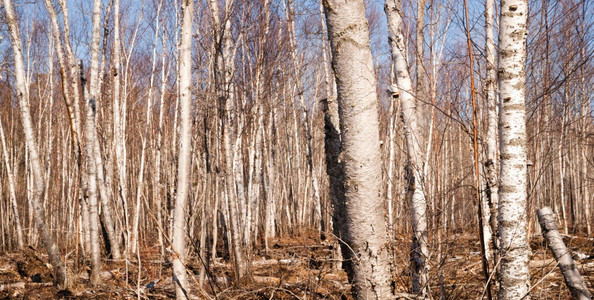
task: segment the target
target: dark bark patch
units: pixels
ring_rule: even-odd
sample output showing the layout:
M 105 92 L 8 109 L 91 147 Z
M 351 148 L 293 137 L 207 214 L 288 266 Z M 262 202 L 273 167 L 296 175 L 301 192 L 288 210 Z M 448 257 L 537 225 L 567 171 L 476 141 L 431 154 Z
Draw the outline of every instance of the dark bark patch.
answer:
M 524 144 L 524 139 L 522 138 L 514 138 L 509 141 L 509 145 L 514 146 L 519 146 Z
M 500 80 L 510 80 L 518 76 L 517 74 L 506 71 L 505 68 L 500 68 L 498 71 L 498 75 Z M 514 51 L 501 51 L 501 54 L 503 58 L 508 58 L 516 54 L 516 52 Z
M 525 83 L 523 80 L 514 85 L 512 87 L 518 90 L 524 90 L 525 88 Z
M 500 188 L 500 192 L 503 193 L 513 193 L 517 192 L 517 188 L 515 186 L 509 185 L 502 185 Z
M 507 111 L 518 111 L 525 110 L 525 105 L 522 103 L 511 103 L 513 104 L 508 104 L 504 105 L 504 110 Z

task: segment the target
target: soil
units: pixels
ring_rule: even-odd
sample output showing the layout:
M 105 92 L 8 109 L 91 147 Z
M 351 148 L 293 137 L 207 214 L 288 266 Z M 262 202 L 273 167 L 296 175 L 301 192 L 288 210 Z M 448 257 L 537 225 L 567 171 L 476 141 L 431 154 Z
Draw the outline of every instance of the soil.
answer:
M 189 280 L 192 286 L 190 293 L 194 299 L 352 299 L 346 274 L 341 269 L 337 258 L 338 244 L 332 239 L 321 240 L 316 232 L 307 232 L 291 237 L 284 237 L 270 240 L 268 252 L 262 247 L 253 251 L 252 264 L 249 278 L 234 283 L 232 264 L 218 257 L 200 285 L 198 258 L 192 257 L 187 266 L 193 277 Z M 29 247 L 21 251 L 0 254 L 0 299 L 168 299 L 175 296 L 170 263 L 162 260 L 157 248 L 145 247 L 140 253 L 140 277 L 138 260 L 126 262 L 122 261 L 104 260 L 101 273 L 102 285 L 90 286 L 88 261 L 81 261 L 77 264 L 71 259 L 68 264 L 75 281 L 74 287 L 67 291 L 60 291 L 52 284 L 53 274 L 44 251 Z M 443 292 L 445 299 L 479 299 L 485 290 L 477 238 L 469 234 L 458 234 L 449 237 L 447 243 L 442 244 L 441 264 L 436 253 L 430 260 L 435 263 L 431 266 L 431 293 L 438 299 Z M 533 299 L 571 299 L 555 261 L 542 238 L 534 236 L 531 242 L 532 254 L 530 264 Z M 574 255 L 576 265 L 590 290 L 594 287 L 594 239 L 584 237 L 568 236 L 563 239 Z M 409 293 L 410 273 L 407 267 L 409 245 L 405 236 L 396 237 L 393 246 L 395 267 L 394 280 L 397 294 L 404 299 L 413 297 Z

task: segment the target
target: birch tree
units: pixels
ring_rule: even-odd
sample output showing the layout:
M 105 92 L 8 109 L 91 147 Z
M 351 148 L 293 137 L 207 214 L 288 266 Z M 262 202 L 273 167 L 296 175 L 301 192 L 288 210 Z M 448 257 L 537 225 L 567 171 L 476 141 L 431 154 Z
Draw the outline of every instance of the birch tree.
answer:
M 496 75 L 496 55 L 494 37 L 494 18 L 493 14 L 494 6 L 494 0 L 487 0 L 485 4 L 485 26 L 486 36 L 485 45 L 486 67 L 485 94 L 485 99 L 487 103 L 487 122 L 486 145 L 486 155 L 484 165 L 486 172 L 486 193 L 490 214 L 488 221 L 491 228 L 491 242 L 495 263 L 497 260 L 497 221 L 498 189 L 498 164 L 499 162 L 497 154 L 497 133 L 498 119 L 497 112 Z
M 120 89 L 121 77 L 121 55 L 120 24 L 119 20 L 120 16 L 120 0 L 115 0 L 114 5 L 114 28 L 113 55 L 111 68 L 113 105 L 113 127 L 116 167 L 116 171 L 118 179 L 118 195 L 122 202 L 124 213 L 124 224 L 126 232 L 126 253 L 129 254 L 131 245 L 130 240 L 128 202 L 128 190 L 125 178 L 126 174 L 126 158 L 125 135 L 125 102 L 122 101 Z
M 63 289 L 69 289 L 70 283 L 66 268 L 59 249 L 53 238 L 46 222 L 44 208 L 41 202 L 43 198 L 44 190 L 44 176 L 40 161 L 39 150 L 39 146 L 34 134 L 29 103 L 29 91 L 27 87 L 27 83 L 23 58 L 21 38 L 18 24 L 11 1 L 9 0 L 3 0 L 6 22 L 9 28 L 11 43 L 14 54 L 14 62 L 15 66 L 14 71 L 16 83 L 17 95 L 20 108 L 20 113 L 27 150 L 31 166 L 31 171 L 33 178 L 33 188 L 31 202 L 33 210 L 33 216 L 43 245 L 48 253 L 49 260 L 54 269 L 54 279 L 56 284 Z
M 499 66 L 498 70 L 500 106 L 500 119 L 499 123 L 501 160 L 499 189 L 499 236 L 501 256 L 499 299 L 530 299 L 528 294 L 530 285 L 528 263 L 530 249 L 527 238 L 527 175 L 525 89 L 525 72 L 527 24 L 528 4 L 526 0 L 501 0 L 500 4 L 501 10 L 499 38 Z
M 70 73 L 66 73 L 68 69 L 65 62 L 64 53 L 60 36 L 60 32 L 57 15 L 52 2 L 48 0 L 44 0 L 45 5 L 50 17 L 51 23 L 51 29 L 53 41 L 55 47 L 62 79 L 62 87 L 64 100 L 66 107 L 70 123 L 72 137 L 75 144 L 76 151 L 80 151 L 81 147 L 79 138 L 81 135 L 76 124 L 80 121 L 76 119 L 72 106 L 69 86 L 70 78 Z
M 353 285 L 353 294 L 359 299 L 382 299 L 394 297 L 391 282 L 390 264 L 388 258 L 387 239 L 382 195 L 381 174 L 381 160 L 379 138 L 376 84 L 370 47 L 368 25 L 365 13 L 364 0 L 354 1 L 325 0 L 324 4 L 327 24 L 333 57 L 332 62 L 336 77 L 340 123 L 342 139 L 342 152 L 339 157 L 344 167 L 344 192 L 345 222 L 340 230 L 347 245 L 341 247 L 350 247 L 353 259 L 346 262 L 349 280 Z
M 400 99 L 402 108 L 402 118 L 404 126 L 404 134 L 408 162 L 407 166 L 408 196 L 412 204 L 412 216 L 413 240 L 411 252 L 413 285 L 412 293 L 420 293 L 424 295 L 428 293 L 428 266 L 425 260 L 428 258 L 427 233 L 426 199 L 422 184 L 423 172 L 423 161 L 422 136 L 420 132 L 419 115 L 412 89 L 412 83 L 406 58 L 406 51 L 403 32 L 400 0 L 386 0 L 385 5 L 388 27 L 388 35 L 397 87 L 390 89 L 394 96 L 398 95 Z
M 166 62 L 166 51 L 163 50 L 161 54 L 161 81 L 160 90 L 159 111 L 159 115 L 157 124 L 157 133 L 154 158 L 153 193 L 153 198 L 155 202 L 155 206 L 157 211 L 157 223 L 159 239 L 159 243 L 162 255 L 164 255 L 164 242 L 162 226 L 163 226 L 163 211 L 161 195 L 161 184 L 162 180 L 161 171 L 161 165 L 163 141 L 162 142 L 163 132 L 163 123 L 165 107 L 165 96 L 167 81 L 167 77 L 169 65 Z M 165 32 L 165 26 L 163 26 L 161 40 L 163 49 L 166 47 Z
M 194 0 L 184 0 L 182 4 L 183 15 L 182 20 L 180 49 L 179 68 L 180 122 L 180 129 L 179 150 L 177 176 L 177 192 L 175 202 L 172 247 L 173 274 L 176 290 L 176 298 L 180 300 L 187 298 L 187 292 L 189 287 L 187 283 L 185 265 L 186 213 L 187 199 L 189 195 L 192 141 L 191 132 L 192 126 L 191 83 L 192 67 L 191 52 L 192 28 L 194 13 Z
M 219 6 L 216 0 L 209 0 L 208 5 L 211 12 L 211 19 L 214 29 L 216 49 L 214 68 L 215 68 L 215 82 L 221 107 L 224 113 L 222 123 L 222 156 L 226 188 L 225 201 L 229 216 L 228 220 L 230 253 L 232 253 L 235 261 L 235 279 L 239 280 L 246 273 L 241 237 L 239 208 L 245 203 L 241 146 L 241 138 L 242 118 L 237 112 L 239 110 L 235 101 L 235 85 L 233 81 L 235 70 L 234 62 L 236 49 L 231 38 L 231 12 L 233 0 L 227 0 L 223 2 L 223 17 L 221 21 Z
M 88 181 L 89 221 L 91 244 L 91 262 L 92 266 L 91 279 L 91 284 L 98 284 L 100 281 L 100 267 L 101 263 L 100 254 L 99 235 L 98 206 L 97 167 L 103 167 L 96 164 L 94 147 L 97 140 L 97 136 L 95 120 L 96 107 L 100 91 L 99 66 L 99 44 L 100 40 L 101 0 L 95 0 L 93 12 L 93 28 L 91 50 L 91 60 L 89 90 L 88 99 L 85 99 L 87 114 L 86 112 L 85 146 Z

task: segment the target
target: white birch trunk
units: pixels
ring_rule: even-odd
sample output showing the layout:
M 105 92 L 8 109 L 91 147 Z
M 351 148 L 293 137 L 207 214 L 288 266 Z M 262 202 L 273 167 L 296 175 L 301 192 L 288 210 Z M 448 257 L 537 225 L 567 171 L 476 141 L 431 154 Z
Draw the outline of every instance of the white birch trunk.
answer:
M 96 191 L 100 201 L 101 209 L 101 214 L 100 216 L 103 221 L 104 226 L 111 249 L 110 248 L 113 259 L 121 259 L 121 254 L 118 239 L 115 232 L 111 209 L 109 201 L 112 198 L 111 191 L 108 187 L 109 186 L 106 182 L 104 174 L 104 164 L 99 142 L 95 129 L 93 131 L 93 144 L 86 144 L 90 147 L 92 147 L 93 154 L 89 157 L 90 161 L 95 161 L 95 169 Z M 92 87 L 96 89 L 91 96 L 96 105 L 101 97 L 99 91 L 101 83 L 99 78 L 102 78 L 102 72 L 104 59 L 104 55 L 101 59 L 101 65 L 98 69 L 97 82 L 95 83 L 99 86 Z M 63 51 L 60 44 L 59 31 L 56 20 L 54 31 L 57 52 Z M 54 23 L 55 12 L 51 3 L 45 3 L 51 16 L 53 11 L 52 23 Z M 93 128 L 96 127 L 96 121 L 93 119 Z M 76 147 L 81 147 L 75 139 Z M 95 118 L 97 113 L 93 111 L 93 118 Z M 65 71 L 62 77 L 64 82 L 65 79 Z M 61 68 L 65 67 L 60 63 Z M 99 211 L 99 203 L 98 205 L 97 211 Z M 100 227 L 98 223 L 98 231 Z M 79 136 L 75 134 L 75 137 Z
M 388 21 L 389 39 L 396 78 L 397 88 L 391 90 L 400 97 L 402 108 L 402 114 L 408 161 L 407 171 L 408 183 L 408 196 L 411 200 L 412 208 L 413 241 L 411 253 L 413 274 L 413 293 L 428 294 L 428 266 L 425 260 L 429 257 L 428 250 L 426 200 L 423 185 L 423 157 L 421 128 L 418 123 L 418 114 L 415 99 L 412 93 L 412 84 L 407 65 L 401 14 L 401 0 L 386 0 L 385 10 Z
M 120 13 L 120 0 L 115 0 L 114 5 L 114 33 L 112 66 L 111 74 L 112 78 L 113 100 L 113 136 L 115 149 L 116 171 L 118 178 L 118 195 L 122 202 L 124 210 L 124 221 L 126 233 L 126 256 L 129 255 L 131 245 L 130 240 L 128 204 L 128 191 L 125 178 L 126 174 L 125 131 L 125 118 L 123 118 L 125 107 L 122 102 L 120 93 L 121 75 L 121 64 L 120 27 L 119 23 Z
M 62 78 L 62 86 L 63 96 L 65 103 L 70 123 L 72 137 L 77 151 L 80 151 L 80 142 L 79 138 L 81 135 L 79 129 L 76 124 L 81 121 L 76 119 L 75 114 L 71 105 L 70 92 L 68 83 L 71 82 L 71 73 L 67 73 L 67 68 L 64 56 L 64 53 L 60 36 L 60 31 L 57 16 L 52 2 L 48 0 L 44 0 L 46 8 L 49 14 L 51 22 L 52 37 L 55 47 L 60 69 L 60 74 Z
M 342 152 L 339 158 L 344 166 L 345 225 L 341 230 L 344 238 L 352 252 L 353 260 L 347 262 L 353 268 L 346 268 L 349 272 L 349 281 L 353 283 L 353 294 L 360 299 L 385 299 L 394 297 L 391 281 L 390 263 L 388 256 L 386 229 L 384 218 L 384 207 L 381 178 L 381 153 L 379 141 L 379 131 L 376 86 L 376 81 L 370 47 L 368 25 L 363 1 L 333 1 L 327 0 L 324 4 L 333 57 L 332 61 L 336 75 L 342 138 Z
M 59 0 L 60 7 L 61 7 L 64 30 L 64 40 L 66 51 L 66 57 L 70 74 L 72 93 L 73 98 L 74 124 L 75 131 L 80 133 L 79 139 L 82 140 L 82 121 L 80 105 L 81 86 L 82 82 L 79 82 L 79 67 L 74 55 L 70 41 L 69 11 L 66 0 Z M 79 177 L 77 190 L 78 199 L 80 208 L 83 215 L 79 218 L 82 224 L 80 231 L 84 238 L 80 244 L 86 246 L 86 249 L 90 249 L 89 244 L 90 241 L 88 229 L 88 206 L 85 197 L 85 188 L 87 184 L 87 173 L 85 168 L 83 165 L 82 152 L 82 148 L 79 142 L 78 148 L 76 149 L 78 164 Z M 85 252 L 85 247 L 83 247 L 83 252 Z
M 91 262 L 92 266 L 91 279 L 91 284 L 99 284 L 101 279 L 99 275 L 101 264 L 99 237 L 99 225 L 97 200 L 98 196 L 97 185 L 97 167 L 94 148 L 97 137 L 95 121 L 96 107 L 100 92 L 99 63 L 99 54 L 101 10 L 101 0 L 95 0 L 93 14 L 93 29 L 91 49 L 91 62 L 90 73 L 89 94 L 86 103 L 86 144 L 85 148 L 86 156 L 88 180 L 89 218 L 89 229 L 91 241 Z
M 583 184 L 588 178 L 588 164 L 587 153 L 588 145 L 587 141 L 589 121 L 588 116 L 591 115 L 591 100 L 588 93 L 586 83 L 585 65 L 580 78 L 581 94 L 580 113 L 582 137 L 581 138 L 583 142 L 580 144 L 581 174 L 580 179 L 582 183 L 582 201 L 584 210 L 584 215 L 586 226 L 586 233 L 589 237 L 592 233 L 591 214 L 590 210 L 591 208 L 591 199 L 590 189 L 588 184 Z M 581 58 L 586 60 L 586 48 L 584 44 L 581 50 Z M 585 36 L 586 32 L 585 26 L 586 22 L 582 22 L 582 31 Z M 586 11 L 584 8 L 584 20 L 586 17 Z M 583 6 L 587 5 L 584 1 Z
M 94 155 L 97 173 L 96 174 L 98 188 L 101 204 L 101 213 L 100 217 L 102 218 L 107 235 L 111 248 L 111 252 L 114 259 L 121 259 L 121 254 L 120 247 L 116 233 L 112 216 L 111 206 L 109 200 L 113 197 L 110 189 L 111 185 L 104 179 L 109 178 L 104 175 L 103 165 L 104 166 L 99 144 L 99 140 L 96 136 L 94 144 Z M 107 163 L 109 167 L 111 164 Z
M 582 117 L 584 121 L 583 130 L 582 129 L 583 135 L 582 140 L 584 141 L 581 146 L 580 156 L 581 160 L 581 172 L 582 176 L 580 177 L 582 181 L 582 199 L 584 211 L 584 215 L 586 226 L 586 234 L 590 237 L 592 232 L 591 207 L 591 200 L 592 196 L 590 192 L 589 185 L 584 183 L 588 177 L 588 165 L 586 136 L 587 134 L 586 115 L 584 106 L 582 108 Z M 581 105 L 585 106 L 589 104 L 585 103 Z
M 86 256 L 89 252 L 91 248 L 90 244 L 91 238 L 90 239 L 89 222 L 89 209 L 88 200 L 86 194 L 87 192 L 85 188 L 84 195 L 81 195 L 79 202 L 79 209 L 81 214 L 80 217 L 80 228 L 79 232 L 82 237 L 80 242 L 81 246 L 82 253 Z M 87 170 L 83 172 L 87 175 Z M 86 182 L 84 185 L 87 186 Z
M 268 239 L 276 236 L 276 224 L 275 220 L 277 209 L 276 205 L 275 182 L 275 163 L 276 157 L 273 156 L 272 142 L 264 143 L 264 151 L 268 156 L 265 164 L 266 168 L 267 180 L 265 180 L 264 190 L 265 198 L 265 209 L 264 232 L 265 249 L 268 250 Z M 266 135 L 272 138 L 273 127 L 275 124 L 276 108 L 272 108 L 269 113 L 269 121 L 266 130 Z
M 182 2 L 183 17 L 182 21 L 179 66 L 180 119 L 180 135 L 177 178 L 177 191 L 175 203 L 172 245 L 173 276 L 176 288 L 176 298 L 180 300 L 187 298 L 188 288 L 185 265 L 186 213 L 187 199 L 189 195 L 192 142 L 191 132 L 192 126 L 192 109 L 191 100 L 192 96 L 191 85 L 192 64 L 191 55 L 192 29 L 194 13 L 194 0 L 186 0 Z
M 228 235 L 230 239 L 231 252 L 235 261 L 235 275 L 237 281 L 245 275 L 245 263 L 241 240 L 240 219 L 241 215 L 237 212 L 245 205 L 245 197 L 241 148 L 241 127 L 242 121 L 238 119 L 237 109 L 235 101 L 235 89 L 233 81 L 235 53 L 231 38 L 231 26 L 230 13 L 232 1 L 224 1 L 224 16 L 222 24 L 219 15 L 220 11 L 217 1 L 212 0 L 208 2 L 211 12 L 215 38 L 219 41 L 220 53 L 216 53 L 215 64 L 215 75 L 219 99 L 223 100 L 224 109 L 223 126 L 223 140 L 224 148 L 222 152 L 224 163 L 227 197 L 227 209 L 229 210 Z
M 14 54 L 16 87 L 18 100 L 20 105 L 20 112 L 28 155 L 31 162 L 31 168 L 33 179 L 33 194 L 31 198 L 31 203 L 34 211 L 33 216 L 43 244 L 48 254 L 49 260 L 54 269 L 54 278 L 59 287 L 63 289 L 68 289 L 70 285 L 65 265 L 62 259 L 60 251 L 53 238 L 46 223 L 45 213 L 41 202 L 44 194 L 43 177 L 44 179 L 43 170 L 40 163 L 38 144 L 34 135 L 28 98 L 29 94 L 27 87 L 23 58 L 21 37 L 11 0 L 3 0 L 5 15 L 5 20 L 9 28 L 12 46 Z
M 487 105 L 486 161 L 483 163 L 486 170 L 486 191 L 487 201 L 489 208 L 489 216 L 488 223 L 491 228 L 491 244 L 493 253 L 494 261 L 497 262 L 497 253 L 498 249 L 497 234 L 497 225 L 498 189 L 498 165 L 499 163 L 497 147 L 498 133 L 497 128 L 498 124 L 498 100 L 496 92 L 497 83 L 496 70 L 497 64 L 494 37 L 494 12 L 494 0 L 487 0 L 485 6 L 485 24 L 486 38 L 485 45 L 486 67 L 485 94 Z
M 164 102 L 165 98 L 166 84 L 167 80 L 166 76 L 168 67 L 166 64 L 166 51 L 162 51 L 161 61 L 162 65 L 161 74 L 161 80 L 158 123 L 157 131 L 156 150 L 154 164 L 153 189 L 155 205 L 157 213 L 157 223 L 159 240 L 159 244 L 161 248 L 161 254 L 164 255 L 163 222 L 161 191 L 162 191 L 161 166 L 162 147 L 163 145 L 162 141 L 163 121 L 165 106 Z M 163 28 L 162 37 L 162 47 L 165 48 L 165 32 Z
M 97 166 L 94 159 L 95 151 L 94 153 L 95 133 L 96 135 L 94 123 L 95 117 L 95 103 L 94 98 L 89 97 L 87 104 L 85 143 L 85 155 L 88 177 L 87 186 L 89 213 L 89 228 L 90 246 L 92 270 L 91 275 L 91 283 L 95 285 L 100 283 L 100 256 L 98 212 L 97 201 L 98 194 L 97 189 L 97 183 L 96 172 Z
M 389 145 L 388 156 L 388 167 L 387 190 L 387 197 L 388 223 L 387 222 L 389 238 L 393 238 L 394 232 L 393 202 L 394 172 L 395 161 L 396 139 L 396 119 L 399 111 L 398 106 L 400 104 L 397 97 L 391 97 L 390 104 L 389 116 L 388 141 Z
M 262 106 L 261 104 L 257 109 L 256 116 L 257 121 L 256 128 L 254 131 L 254 142 L 251 150 L 253 153 L 253 163 L 250 163 L 250 182 L 248 196 L 249 194 L 248 212 L 248 216 L 246 219 L 246 226 L 244 234 L 248 243 L 253 239 L 249 237 L 257 237 L 258 223 L 259 208 L 261 203 L 260 200 L 262 189 L 263 168 L 262 157 L 264 153 L 262 143 L 264 136 L 264 130 Z M 260 90 L 260 84 L 257 84 L 257 89 Z M 260 95 L 260 92 L 256 92 Z
M 343 183 L 344 179 L 344 167 L 342 163 L 339 159 L 341 151 L 340 122 L 338 108 L 338 104 L 335 98 L 328 98 L 322 101 L 324 116 L 324 144 L 326 164 L 326 170 L 329 182 L 329 194 L 332 205 L 332 228 L 334 235 L 339 239 L 340 251 L 337 255 L 337 259 L 349 261 L 352 257 L 352 251 L 343 245 L 345 236 L 343 234 L 342 230 L 345 226 L 346 219 L 344 187 Z M 352 272 L 352 265 L 346 262 L 341 265 L 347 273 Z
M 499 37 L 499 67 L 498 71 L 500 92 L 500 118 L 499 122 L 501 159 L 499 193 L 499 236 L 501 256 L 499 299 L 529 299 L 530 282 L 528 264 L 530 250 L 527 238 L 527 170 L 525 102 L 525 72 L 526 46 L 528 5 L 526 0 L 500 0 L 501 13 Z
M 73 103 L 74 109 L 75 127 L 77 132 L 81 132 L 82 128 L 82 120 L 80 110 L 80 94 L 78 78 L 78 65 L 75 58 L 70 41 L 70 30 L 68 12 L 68 8 L 66 0 L 59 0 L 60 5 L 63 17 L 64 27 L 64 40 L 66 48 L 66 55 L 67 61 L 69 65 L 70 75 L 72 81 L 72 85 Z M 82 151 L 82 148 L 77 150 Z
M 563 105 L 561 128 L 558 147 L 557 151 L 559 166 L 559 178 L 558 178 L 560 185 L 560 195 L 561 205 L 559 209 L 561 213 L 561 219 L 563 226 L 563 230 L 564 234 L 568 234 L 567 218 L 566 209 L 566 198 L 565 200 L 566 192 L 566 169 L 565 148 L 565 144 L 566 118 L 567 108 L 565 102 Z M 569 97 L 566 89 L 565 96 L 565 100 L 569 102 Z M 568 88 L 568 85 L 565 86 Z

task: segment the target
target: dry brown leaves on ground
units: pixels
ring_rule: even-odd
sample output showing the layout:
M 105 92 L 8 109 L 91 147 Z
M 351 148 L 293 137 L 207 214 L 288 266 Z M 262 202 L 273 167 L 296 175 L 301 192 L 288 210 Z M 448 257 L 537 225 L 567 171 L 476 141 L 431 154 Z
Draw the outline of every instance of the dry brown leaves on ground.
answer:
M 253 251 L 251 272 L 249 278 L 238 283 L 233 281 L 231 263 L 217 257 L 198 289 L 200 268 L 196 257 L 190 257 L 187 269 L 195 276 L 190 281 L 192 298 L 199 299 L 352 299 L 346 275 L 341 269 L 337 257 L 337 243 L 333 240 L 320 240 L 317 234 L 309 232 L 293 237 L 284 237 L 269 241 L 269 250 L 257 249 Z M 101 274 L 104 283 L 94 287 L 89 284 L 88 275 L 89 269 L 83 261 L 77 269 L 73 261 L 68 262 L 76 283 L 70 291 L 60 291 L 52 285 L 53 277 L 45 253 L 30 247 L 22 251 L 0 254 L 0 299 L 168 299 L 175 296 L 170 264 L 160 258 L 157 249 L 145 247 L 141 253 L 140 274 L 138 261 L 104 261 Z M 442 246 L 441 263 L 437 262 L 437 252 L 431 258 L 431 290 L 434 297 L 439 298 L 443 292 L 446 299 L 478 299 L 485 292 L 478 241 L 471 235 L 459 234 L 450 236 Z M 531 243 L 533 253 L 530 264 L 533 289 L 531 293 L 534 299 L 569 299 L 569 294 L 556 264 L 542 239 L 534 236 Z M 589 288 L 594 287 L 594 239 L 567 236 L 564 241 L 573 252 L 577 265 Z M 410 273 L 406 265 L 409 248 L 406 237 L 397 237 L 393 247 L 396 266 L 394 277 L 397 293 L 409 293 Z

